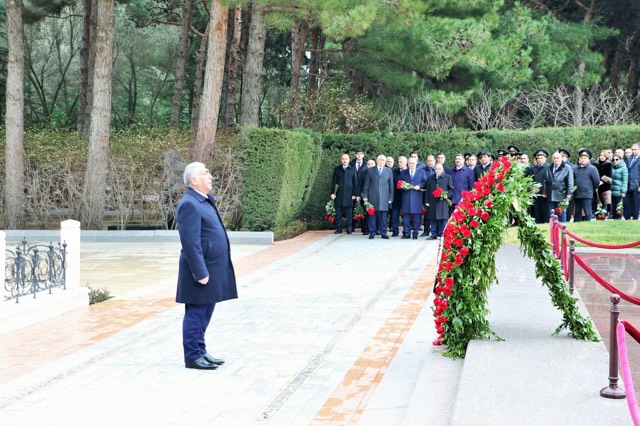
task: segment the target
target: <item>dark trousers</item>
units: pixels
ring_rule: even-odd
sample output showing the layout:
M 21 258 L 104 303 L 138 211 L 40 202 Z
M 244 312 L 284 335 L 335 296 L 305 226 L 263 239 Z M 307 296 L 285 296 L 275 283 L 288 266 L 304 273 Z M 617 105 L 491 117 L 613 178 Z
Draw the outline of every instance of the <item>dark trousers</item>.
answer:
M 428 219 L 428 214 L 425 214 L 424 216 L 423 223 L 424 227 L 423 232 L 424 233 L 428 234 L 430 232 L 431 228 L 431 222 L 429 218 Z
M 421 213 L 405 213 L 403 217 L 403 235 L 408 236 L 412 233 L 412 236 L 417 237 L 419 233 L 419 231 L 421 220 Z
M 348 231 L 352 231 L 353 226 L 352 222 L 353 222 L 353 206 L 346 207 L 342 206 L 335 206 L 336 214 L 336 223 L 338 231 L 343 229 L 343 211 L 346 212 L 346 227 Z
M 621 202 L 622 198 L 621 196 L 613 196 L 612 194 L 612 199 L 611 212 L 610 217 L 614 219 L 621 219 L 621 215 L 616 213 L 618 211 L 617 208 L 619 203 Z
M 359 220 L 360 226 L 363 234 L 368 234 L 369 232 L 368 224 L 369 222 L 369 216 L 364 207 L 364 202 L 365 201 L 361 200 L 358 202 L 362 205 L 364 212 L 364 218 Z
M 193 362 L 202 356 L 206 353 L 205 334 L 207 328 L 209 324 L 215 307 L 214 303 L 210 304 L 185 304 L 185 314 L 183 320 L 183 346 L 185 363 Z
M 536 223 L 548 223 L 550 218 L 550 208 L 548 204 L 547 198 L 541 196 L 537 196 L 534 200 L 533 208 L 534 216 Z
M 431 221 L 431 235 L 434 236 L 442 237 L 443 232 L 447 222 L 447 219 L 444 219 L 440 220 L 436 219 Z
M 374 235 L 378 233 L 381 235 L 387 235 L 388 224 L 387 219 L 387 211 L 382 211 L 376 210 L 372 216 L 369 216 L 369 222 L 368 227 L 370 235 Z
M 585 221 L 590 221 L 592 217 L 592 198 L 577 198 L 573 200 L 575 204 L 574 218 L 574 222 L 578 222 L 583 221 L 583 216 Z M 584 210 L 584 216 L 582 215 Z
M 625 208 L 623 214 L 626 219 L 638 219 L 640 214 L 640 192 L 636 189 L 630 190 L 626 193 L 625 198 L 628 204 Z
M 400 217 L 401 207 L 393 207 L 391 211 L 391 227 L 392 233 L 397 234 L 399 233 L 399 227 Z

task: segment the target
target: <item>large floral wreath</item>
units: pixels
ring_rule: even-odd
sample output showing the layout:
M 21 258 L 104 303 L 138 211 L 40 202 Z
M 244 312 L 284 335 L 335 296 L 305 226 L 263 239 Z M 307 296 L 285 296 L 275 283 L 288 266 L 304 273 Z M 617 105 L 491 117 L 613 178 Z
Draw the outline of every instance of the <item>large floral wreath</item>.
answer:
M 549 251 L 543 234 L 526 211 L 526 206 L 530 204 L 534 185 L 530 178 L 525 178 L 521 167 L 515 166 L 505 156 L 499 161 L 495 161 L 488 172 L 476 182 L 472 191 L 462 191 L 462 197 L 445 229 L 443 242 L 434 289 L 436 295 L 432 309 L 438 335 L 433 345 L 447 345 L 444 355 L 455 357 L 464 357 L 468 343 L 472 339 L 489 339 L 493 334 L 488 323 L 487 291 L 496 280 L 495 255 L 501 244 L 505 230 L 514 218 L 519 226 L 518 232 L 522 249 L 536 261 L 536 275 L 542 278 L 542 284 L 548 287 L 554 306 L 563 311 L 563 322 L 556 330 L 556 334 L 567 327 L 572 337 L 595 341 L 599 339 L 593 328 L 590 320 L 581 316 L 575 301 L 570 295 L 568 286 L 562 275 L 558 261 Z

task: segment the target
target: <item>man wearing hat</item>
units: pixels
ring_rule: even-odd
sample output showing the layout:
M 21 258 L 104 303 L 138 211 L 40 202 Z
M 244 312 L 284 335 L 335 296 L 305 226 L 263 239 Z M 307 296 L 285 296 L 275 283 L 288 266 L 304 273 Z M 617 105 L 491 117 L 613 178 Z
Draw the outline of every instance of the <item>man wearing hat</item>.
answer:
M 482 176 L 489 172 L 492 164 L 492 156 L 491 152 L 487 151 L 483 151 L 478 154 L 479 163 L 475 166 L 474 171 L 474 177 L 476 181 Z
M 366 175 L 367 163 L 364 152 L 362 148 L 357 148 L 355 151 L 355 158 L 348 163 L 355 168 L 357 178 L 358 188 L 358 194 L 360 194 L 362 188 L 364 183 L 364 178 Z M 368 235 L 368 214 L 366 213 L 366 209 L 364 209 L 364 201 L 361 200 L 359 196 L 356 198 L 356 202 L 361 203 L 364 211 L 365 218 L 360 220 L 360 224 L 363 235 Z
M 590 221 L 592 217 L 592 205 L 593 195 L 600 182 L 599 174 L 596 167 L 590 163 L 592 156 L 591 150 L 584 148 L 579 150 L 578 164 L 573 166 L 574 180 L 575 190 L 573 195 L 575 204 L 574 217 L 574 221 L 578 222 L 583 220 Z
M 512 158 L 517 157 L 516 153 L 520 153 L 521 156 L 520 150 L 517 146 L 513 145 L 509 145 L 507 148 L 509 154 Z
M 549 209 L 556 209 L 563 199 L 571 199 L 574 185 L 573 171 L 570 165 L 562 161 L 562 156 L 558 150 L 552 154 L 552 164 L 547 170 L 546 184 L 545 186 Z M 560 222 L 566 222 L 566 210 L 560 214 Z
M 504 149 L 498 149 L 497 152 L 498 156 L 502 157 L 505 156 L 509 156 L 509 151 L 508 151 Z
M 546 189 L 548 168 L 549 166 L 546 162 L 548 156 L 548 152 L 545 149 L 539 148 L 534 152 L 534 164 L 529 167 L 525 172 L 525 176 L 532 176 L 533 182 L 539 185 L 534 191 L 537 195 L 534 200 L 532 208 L 533 212 L 532 216 L 535 218 L 536 223 L 547 223 L 549 220 L 549 216 L 550 210 L 548 204 Z
M 558 151 L 561 155 L 562 159 L 563 162 L 568 164 L 571 165 L 571 164 L 569 161 L 570 156 L 571 158 L 571 153 L 568 149 L 564 148 L 559 148 Z

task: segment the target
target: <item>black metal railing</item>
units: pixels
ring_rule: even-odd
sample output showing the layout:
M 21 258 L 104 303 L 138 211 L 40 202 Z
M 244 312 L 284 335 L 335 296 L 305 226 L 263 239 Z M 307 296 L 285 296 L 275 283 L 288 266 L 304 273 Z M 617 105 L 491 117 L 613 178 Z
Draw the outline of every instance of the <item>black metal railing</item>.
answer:
M 15 299 L 18 304 L 19 298 L 30 295 L 35 299 L 38 292 L 47 291 L 51 294 L 53 288 L 66 288 L 66 243 L 55 246 L 51 243 L 47 245 L 41 244 L 29 245 L 24 239 L 15 250 L 6 249 L 5 258 L 5 280 L 4 284 L 5 292 L 4 301 Z

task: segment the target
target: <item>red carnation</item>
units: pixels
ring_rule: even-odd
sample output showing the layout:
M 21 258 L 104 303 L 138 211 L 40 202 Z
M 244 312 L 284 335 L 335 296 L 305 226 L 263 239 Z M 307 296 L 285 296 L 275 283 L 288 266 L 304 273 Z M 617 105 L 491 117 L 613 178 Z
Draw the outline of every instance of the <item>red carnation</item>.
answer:
M 445 285 L 450 288 L 452 287 L 454 283 L 454 279 L 451 277 L 447 277 L 445 280 Z
M 481 217 L 484 221 L 488 221 L 490 217 L 490 214 L 488 212 L 484 211 L 482 211 L 480 215 Z
M 437 187 L 432 193 L 435 198 L 439 198 L 442 194 L 443 190 L 441 187 Z
M 441 304 L 440 302 L 440 307 L 442 310 L 446 310 L 448 308 L 448 304 L 447 300 L 442 300 Z
M 470 221 L 470 226 L 474 228 L 478 228 L 479 226 L 479 222 L 476 220 L 474 219 Z
M 447 287 L 444 287 L 443 289 L 443 293 L 447 296 L 449 297 L 452 296 L 452 289 Z
M 464 238 L 470 238 L 472 234 L 472 232 L 466 227 L 465 226 L 462 230 L 462 234 Z
M 440 334 L 444 333 L 444 327 L 440 326 L 438 327 L 437 328 L 437 333 Z
M 485 200 L 484 204 L 486 208 L 490 208 L 489 209 L 493 207 L 493 201 L 488 199 L 486 200 Z
M 376 211 L 375 208 L 371 207 L 369 208 L 367 208 L 367 212 L 370 216 L 374 215 L 375 211 Z
M 477 212 L 475 208 L 470 208 L 468 211 L 468 215 L 470 216 L 474 216 L 478 213 Z
M 501 192 L 504 192 L 504 187 L 502 183 L 498 183 L 496 186 L 496 189 Z
M 441 345 L 441 341 L 438 339 L 435 340 L 431 343 L 435 346 L 439 346 Z
M 456 255 L 455 260 L 455 264 L 459 266 L 462 265 L 463 261 L 463 259 L 460 255 Z
M 496 180 L 501 181 L 504 179 L 504 175 L 503 173 L 499 173 L 496 177 Z
M 488 186 L 483 188 L 483 195 L 485 196 L 489 196 L 491 194 L 491 190 Z
M 457 247 L 459 248 L 462 247 L 463 243 L 464 242 L 460 239 L 457 238 L 453 240 L 453 244 Z
M 493 170 L 500 166 L 501 164 L 501 163 L 494 161 L 491 166 L 490 169 Z
M 467 256 L 469 253 L 469 249 L 466 247 L 462 247 L 459 252 L 460 255 L 463 256 Z
M 442 311 L 443 311 L 441 307 L 437 307 L 434 312 L 435 315 L 437 316 L 441 315 Z
M 445 267 L 448 271 L 452 271 L 454 269 L 454 265 L 453 262 L 447 262 L 445 266 Z
M 404 181 L 400 180 L 397 183 L 396 187 L 398 190 L 402 189 L 402 187 L 404 183 Z

